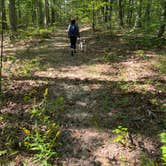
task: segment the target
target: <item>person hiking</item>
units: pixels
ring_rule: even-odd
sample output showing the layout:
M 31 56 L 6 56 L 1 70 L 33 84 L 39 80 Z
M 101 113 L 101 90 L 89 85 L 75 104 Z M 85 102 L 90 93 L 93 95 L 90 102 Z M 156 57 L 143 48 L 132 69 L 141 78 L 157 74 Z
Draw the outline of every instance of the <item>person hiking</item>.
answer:
M 81 38 L 80 37 L 79 26 L 77 25 L 75 20 L 73 19 L 68 27 L 68 31 L 67 29 L 68 33 L 68 37 L 70 38 L 70 42 L 71 54 L 73 57 L 74 53 L 76 53 L 76 47 L 77 37 Z

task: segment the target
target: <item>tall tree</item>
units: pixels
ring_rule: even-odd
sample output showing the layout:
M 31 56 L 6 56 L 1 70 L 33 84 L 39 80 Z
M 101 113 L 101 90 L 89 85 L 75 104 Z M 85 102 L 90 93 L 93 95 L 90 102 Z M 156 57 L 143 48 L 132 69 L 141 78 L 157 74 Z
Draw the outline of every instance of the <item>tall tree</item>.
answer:
M 162 10 L 161 23 L 158 33 L 158 37 L 162 37 L 165 31 L 166 17 L 166 2 L 165 0 L 162 4 L 163 9 Z
M 36 25 L 37 21 L 37 6 L 38 2 L 37 4 L 36 0 L 32 0 L 32 6 L 31 4 L 32 10 L 31 8 L 32 14 L 31 12 L 32 16 L 31 14 L 32 18 L 32 21 L 33 25 Z
M 112 25 L 112 21 L 113 7 L 113 1 L 115 0 L 109 0 L 109 13 L 108 14 L 109 24 L 110 28 Z
M 45 0 L 45 18 L 44 19 L 45 27 L 48 28 L 50 20 L 49 13 L 49 4 L 48 0 Z
M 146 4 L 145 13 L 145 20 L 147 27 L 149 25 L 150 21 L 150 14 L 151 10 L 152 0 L 148 0 Z
M 22 24 L 21 23 L 22 19 L 21 21 L 22 16 L 21 9 L 21 0 L 18 0 L 18 23 Z
M 2 27 L 4 30 L 7 29 L 8 26 L 7 23 L 6 13 L 5 0 L 1 0 L 0 4 L 1 2 L 1 10 L 3 10 L 2 17 L 2 21 L 3 19 L 2 23 Z
M 123 19 L 123 4 L 122 6 L 123 0 L 118 0 L 118 2 L 119 10 L 118 8 L 119 14 L 119 24 L 121 28 L 124 24 Z
M 56 15 L 55 6 L 55 0 L 52 0 L 51 3 L 51 22 L 52 26 L 54 22 L 55 24 L 55 13 Z
M 134 28 L 140 28 L 142 25 L 142 20 L 141 22 L 142 16 L 142 0 L 138 0 L 137 3 L 137 14 L 135 22 L 135 24 Z
M 94 2 L 92 2 L 92 26 L 93 32 L 95 29 L 95 9 Z
M 127 19 L 127 23 L 129 27 L 131 27 L 133 14 L 133 10 L 134 6 L 133 8 L 134 0 L 128 0 L 128 8 Z
M 44 22 L 43 15 L 43 4 L 41 0 L 37 0 L 37 4 L 38 8 L 37 7 L 38 11 L 37 9 L 38 17 L 38 24 L 41 28 L 43 25 L 43 20 Z
M 10 27 L 12 31 L 13 32 L 17 31 L 17 17 L 15 5 L 15 0 L 9 0 L 9 13 Z
M 2 0 L 0 1 L 1 5 L 0 9 L 1 21 L 1 44 L 0 59 L 0 107 L 2 104 L 2 69 L 3 65 L 2 67 L 2 62 L 3 58 L 2 60 L 3 56 L 3 40 L 4 42 L 3 34 L 4 22 L 3 18 L 4 20 L 4 6 L 5 8 L 4 4 L 4 0 Z

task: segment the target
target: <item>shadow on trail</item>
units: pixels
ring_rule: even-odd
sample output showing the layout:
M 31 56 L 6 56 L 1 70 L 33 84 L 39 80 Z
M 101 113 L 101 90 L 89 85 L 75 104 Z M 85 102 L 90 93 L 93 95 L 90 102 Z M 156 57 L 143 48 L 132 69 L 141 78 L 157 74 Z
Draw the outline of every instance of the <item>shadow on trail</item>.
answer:
M 27 90 L 22 90 L 18 92 L 14 92 L 10 91 L 4 94 L 4 98 L 8 98 L 8 100 L 17 103 L 23 102 L 24 95 L 35 89 L 37 93 L 33 96 L 39 99 L 42 97 L 42 93 L 47 87 L 49 90 L 51 99 L 61 96 L 65 97 L 66 109 L 64 115 L 65 122 L 71 124 L 76 127 L 91 127 L 91 125 L 95 127 L 95 123 L 97 124 L 99 128 L 106 129 L 112 129 L 120 124 L 125 126 L 133 132 L 137 132 L 149 136 L 156 136 L 157 132 L 158 132 L 160 127 L 158 125 L 159 121 L 157 112 L 160 111 L 159 105 L 150 101 L 156 99 L 163 100 L 166 96 L 164 92 L 160 93 L 156 92 L 131 90 L 134 85 L 142 85 L 147 83 L 143 79 L 139 81 L 105 81 L 94 79 L 87 79 L 83 80 L 79 79 L 61 78 L 35 77 L 24 77 L 12 78 L 16 81 L 25 81 L 29 80 L 42 81 L 47 81 L 47 84 L 42 86 L 36 86 L 32 87 Z M 164 80 L 160 80 L 163 85 Z M 65 124 L 63 120 L 61 124 Z
M 63 146 L 59 149 L 59 153 L 62 155 L 62 159 L 66 162 L 74 157 L 76 163 L 82 162 L 89 165 L 89 162 L 96 162 L 94 158 L 94 152 L 104 144 L 104 139 L 99 137 L 96 138 L 97 134 L 91 135 L 89 137 L 86 144 L 83 144 L 82 136 L 77 135 L 74 130 L 76 129 L 88 136 L 88 130 L 98 130 L 101 134 L 106 132 L 112 138 L 112 130 L 121 125 L 128 128 L 129 132 L 133 135 L 137 134 L 143 137 L 152 139 L 154 141 L 154 145 L 157 146 L 156 139 L 157 141 L 159 131 L 161 131 L 163 126 L 162 122 L 163 116 L 159 114 L 160 108 L 156 103 L 152 103 L 151 100 L 156 99 L 162 100 L 166 95 L 163 93 L 159 94 L 154 92 L 146 91 L 141 92 L 133 90 L 127 86 L 137 84 L 145 84 L 144 79 L 135 82 L 131 81 L 102 81 L 95 79 L 85 79 L 87 80 L 64 78 L 31 77 L 30 77 L 22 77 L 14 78 L 15 81 L 24 80 L 39 80 L 48 81 L 47 85 L 31 87 L 27 90 L 20 91 L 20 93 L 14 93 L 11 91 L 3 95 L 11 102 L 20 104 L 25 95 L 26 94 L 35 89 L 37 93 L 35 97 L 40 101 L 43 93 L 47 87 L 49 91 L 49 102 L 60 96 L 64 97 L 65 103 L 64 112 L 57 117 L 51 117 L 63 128 L 60 140 Z M 21 109 L 16 115 L 15 111 L 11 113 L 10 117 L 15 119 L 20 125 L 27 124 L 28 115 Z M 158 151 L 151 153 L 147 148 L 147 156 L 154 158 L 158 155 Z M 16 134 L 20 134 L 20 131 L 16 131 Z M 23 105 L 25 104 L 23 100 Z

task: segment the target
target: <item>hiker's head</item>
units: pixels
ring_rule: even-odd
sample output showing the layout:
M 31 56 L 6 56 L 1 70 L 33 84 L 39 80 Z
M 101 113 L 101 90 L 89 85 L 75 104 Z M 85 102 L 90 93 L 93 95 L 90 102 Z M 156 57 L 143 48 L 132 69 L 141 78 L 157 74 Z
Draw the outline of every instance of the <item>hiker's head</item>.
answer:
M 71 24 L 75 24 L 76 22 L 76 20 L 74 18 L 72 21 L 71 19 Z

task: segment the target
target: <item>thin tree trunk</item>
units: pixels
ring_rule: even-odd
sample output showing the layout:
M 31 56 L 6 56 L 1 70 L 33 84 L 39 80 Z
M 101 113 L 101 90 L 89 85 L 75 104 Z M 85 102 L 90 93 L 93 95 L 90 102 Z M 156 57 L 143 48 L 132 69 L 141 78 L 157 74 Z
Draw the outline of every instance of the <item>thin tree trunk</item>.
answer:
M 21 13 L 21 9 L 20 2 L 21 4 L 20 0 L 18 2 L 18 23 L 21 24 L 22 20 L 21 21 L 22 14 Z
M 127 23 L 129 27 L 131 27 L 133 14 L 133 6 L 134 0 L 129 0 L 129 7 L 127 17 Z
M 41 0 L 38 0 L 38 24 L 41 28 L 43 25 L 43 10 L 42 9 L 43 5 Z
M 3 33 L 4 19 L 3 21 L 4 15 L 4 2 L 5 1 L 1 0 L 1 44 L 0 59 L 0 107 L 2 104 L 2 72 L 3 62 L 2 64 L 3 58 L 3 42 L 4 40 Z
M 109 10 L 108 4 L 108 0 L 105 0 L 106 4 L 104 8 L 104 21 L 107 23 L 109 19 L 108 18 L 108 8 Z
M 113 5 L 113 0 L 110 0 L 109 11 L 109 21 L 112 21 L 112 17 Z
M 162 4 L 163 8 L 161 19 L 161 23 L 158 33 L 157 37 L 158 35 L 158 37 L 162 37 L 165 31 L 166 17 L 166 1 L 164 1 L 163 6 Z
M 3 11 L 2 20 L 3 20 L 2 24 L 3 22 L 2 28 L 5 30 L 7 30 L 8 26 L 7 24 L 6 11 L 5 4 L 5 0 L 1 0 L 1 7 Z
M 100 22 L 103 22 L 104 20 L 104 10 L 103 6 L 101 7 L 100 7 L 99 11 L 100 13 L 99 14 Z M 92 10 L 93 10 L 93 4 L 92 6 Z M 93 12 L 94 11 L 92 11 L 92 12 Z
M 138 3 L 138 9 L 135 23 L 134 28 L 141 28 L 142 26 L 142 20 L 141 22 L 142 14 L 142 0 L 139 0 Z
M 49 16 L 49 5 L 48 0 L 45 0 L 45 22 L 44 20 L 45 24 L 45 27 L 48 28 L 49 24 L 49 19 L 50 21 Z
M 111 1 L 108 3 L 110 3 L 109 8 L 109 17 L 108 15 L 109 21 L 109 25 L 111 29 L 112 23 L 112 19 L 113 5 L 113 0 L 109 0 Z
M 15 4 L 15 0 L 9 0 L 9 13 L 10 27 L 12 31 L 12 32 L 16 32 L 17 30 L 17 22 L 16 11 Z
M 118 0 L 119 12 L 119 26 L 122 27 L 123 27 L 124 23 L 123 22 L 123 9 L 122 0 Z
M 94 6 L 94 2 L 92 5 L 92 28 L 94 32 L 95 30 L 95 15 Z
M 149 25 L 150 21 L 150 18 L 151 6 L 152 1 L 150 0 L 148 0 L 147 5 L 146 3 L 145 16 L 145 20 L 147 25 Z
M 51 24 L 53 25 L 55 22 L 55 13 L 56 15 L 55 8 L 55 0 L 53 0 L 51 6 Z
M 33 0 L 32 3 L 32 21 L 33 25 L 36 25 L 37 23 L 37 7 L 36 0 Z

